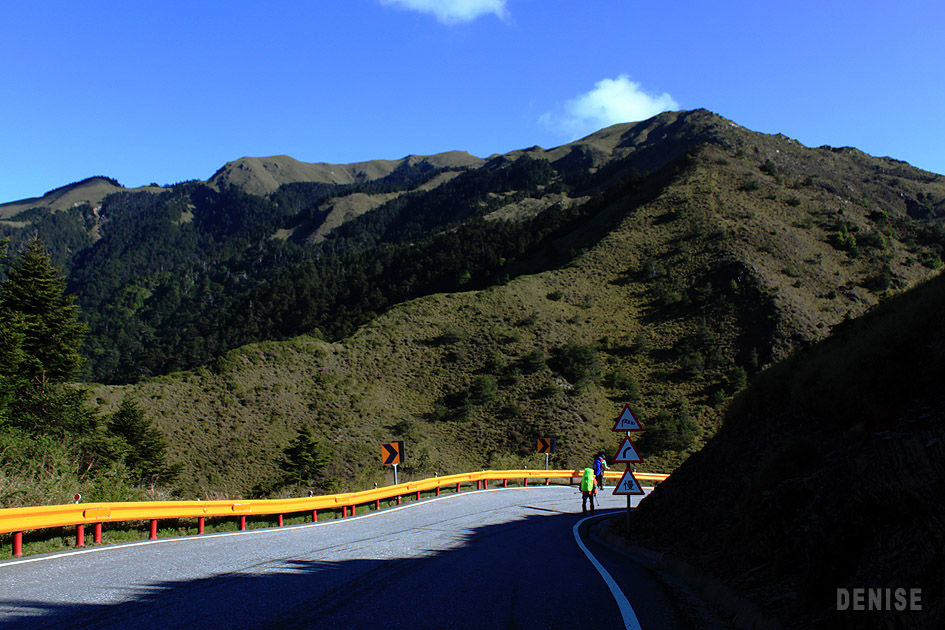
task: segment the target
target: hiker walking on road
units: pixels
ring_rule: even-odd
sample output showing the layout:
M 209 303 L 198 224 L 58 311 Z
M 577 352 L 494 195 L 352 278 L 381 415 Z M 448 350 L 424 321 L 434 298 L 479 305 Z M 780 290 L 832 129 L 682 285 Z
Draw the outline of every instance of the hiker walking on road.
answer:
M 599 454 L 594 461 L 594 474 L 596 478 L 598 487 L 603 489 L 604 471 L 610 469 L 603 454 Z
M 590 508 L 591 514 L 594 514 L 595 506 L 595 496 L 597 493 L 597 481 L 590 467 L 584 469 L 583 476 L 580 485 L 580 489 L 582 493 L 582 513 L 587 513 L 587 504 L 589 498 L 590 500 Z

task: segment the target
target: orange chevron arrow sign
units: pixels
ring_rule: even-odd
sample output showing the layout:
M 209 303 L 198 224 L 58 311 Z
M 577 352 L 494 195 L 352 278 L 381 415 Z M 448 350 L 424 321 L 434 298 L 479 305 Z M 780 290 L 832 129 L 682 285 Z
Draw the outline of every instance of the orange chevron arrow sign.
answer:
M 396 441 L 398 442 L 387 443 L 383 444 L 381 457 L 383 465 L 396 465 L 402 463 L 405 454 L 403 441 Z

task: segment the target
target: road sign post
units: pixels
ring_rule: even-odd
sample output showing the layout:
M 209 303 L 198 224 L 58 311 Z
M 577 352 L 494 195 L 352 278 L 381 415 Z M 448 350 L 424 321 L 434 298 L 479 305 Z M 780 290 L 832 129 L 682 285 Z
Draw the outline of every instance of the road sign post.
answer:
M 538 438 L 537 443 L 537 453 L 544 453 L 546 458 L 545 466 L 545 470 L 549 470 L 549 458 L 550 454 L 555 452 L 556 444 L 556 438 Z
M 625 472 L 613 491 L 614 495 L 627 495 L 627 503 L 626 528 L 629 537 L 630 531 L 632 496 L 645 494 L 641 486 L 634 476 L 630 464 L 641 462 L 642 458 L 630 439 L 630 432 L 644 431 L 642 424 L 638 421 L 629 405 L 627 403 L 615 422 L 612 431 L 617 432 L 626 432 L 626 435 L 613 459 L 615 463 L 626 463 L 627 467 Z
M 382 444 L 381 460 L 383 465 L 393 465 L 394 471 L 394 484 L 398 485 L 398 464 L 402 462 L 405 456 L 404 441 L 395 441 L 397 442 L 386 443 Z

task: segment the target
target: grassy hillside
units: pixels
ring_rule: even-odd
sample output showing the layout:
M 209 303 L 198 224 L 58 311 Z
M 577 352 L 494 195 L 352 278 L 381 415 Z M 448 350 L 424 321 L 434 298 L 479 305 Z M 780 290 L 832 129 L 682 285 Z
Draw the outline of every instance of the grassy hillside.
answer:
M 323 487 L 361 488 L 385 476 L 378 462 L 380 443 L 397 438 L 408 442 L 407 475 L 543 463 L 534 453 L 536 437 L 558 437 L 556 465 L 577 466 L 614 447 L 610 424 L 625 402 L 631 402 L 648 428 L 640 444 L 651 470 L 671 471 L 716 433 L 729 400 L 765 367 L 827 336 L 831 330 L 939 270 L 945 246 L 945 178 L 851 149 L 807 148 L 785 137 L 754 133 L 706 110 L 662 114 L 647 121 L 610 127 L 567 146 L 517 151 L 463 168 L 408 158 L 384 178 L 352 184 L 287 182 L 265 197 L 191 181 L 155 195 L 123 193 L 106 198 L 99 213 L 29 211 L 18 216 L 32 227 L 14 228 L 12 250 L 33 229 L 56 244 L 55 259 L 71 265 L 70 278 L 91 323 L 90 362 L 115 383 L 149 377 L 131 386 L 93 388 L 100 411 L 110 412 L 129 394 L 168 437 L 175 461 L 185 468 L 178 491 L 184 496 L 241 496 L 272 491 L 284 450 L 304 427 L 326 444 L 333 457 L 320 482 Z M 252 176 L 283 170 L 305 178 L 304 164 L 266 158 L 220 170 Z
M 939 250 L 931 236 L 937 223 L 920 223 L 941 213 L 943 178 L 853 151 L 805 148 L 786 138 L 753 134 L 706 114 L 702 123 L 722 130 L 667 166 L 660 184 L 617 197 L 591 221 L 553 244 L 569 263 L 562 267 L 523 275 L 488 290 L 430 296 L 399 305 L 333 344 L 308 337 L 241 348 L 205 368 L 118 388 L 99 388 L 96 395 L 106 411 L 128 392 L 151 412 L 187 468 L 185 493 L 243 495 L 278 473 L 277 460 L 299 426 L 307 425 L 332 444 L 335 456 L 328 472 L 339 488 L 363 487 L 384 477 L 377 457 L 381 442 L 404 438 L 408 444 L 406 475 L 541 463 L 533 452 L 536 437 L 556 436 L 559 447 L 555 465 L 582 466 L 592 454 L 614 448 L 610 424 L 625 402 L 631 402 L 651 432 L 642 442 L 648 469 L 670 471 L 716 432 L 729 398 L 763 367 L 827 335 L 835 326 L 933 273 Z M 575 372 L 573 363 L 589 356 L 591 374 Z M 888 191 L 892 177 L 898 177 L 897 191 Z
M 940 500 L 945 490 L 945 396 L 941 380 L 945 370 L 945 276 L 940 276 L 914 290 L 883 303 L 858 320 L 843 324 L 830 339 L 771 367 L 732 403 L 718 436 L 683 465 L 642 504 L 634 514 L 632 541 L 680 556 L 722 581 L 791 628 L 939 627 L 945 615 L 942 598 L 945 511 Z M 922 612 L 837 612 L 837 588 L 922 588 Z
M 88 204 L 93 207 L 99 206 L 104 198 L 111 194 L 124 191 L 135 192 L 144 191 L 153 193 L 161 191 L 162 187 L 154 186 L 148 186 L 131 189 L 126 189 L 113 179 L 102 177 L 92 177 L 81 181 L 67 185 L 48 192 L 41 197 L 5 203 L 0 204 L 0 219 L 7 219 L 27 210 L 35 208 L 43 208 L 52 211 L 63 211 L 84 204 Z

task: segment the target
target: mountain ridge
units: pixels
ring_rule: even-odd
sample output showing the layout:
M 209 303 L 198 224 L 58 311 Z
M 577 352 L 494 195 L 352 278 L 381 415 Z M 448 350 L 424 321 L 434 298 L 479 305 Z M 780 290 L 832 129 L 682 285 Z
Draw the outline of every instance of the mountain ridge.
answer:
M 383 178 L 398 168 L 407 165 L 427 164 L 434 168 L 453 168 L 476 167 L 496 158 L 515 159 L 524 154 L 554 162 L 570 159 L 582 161 L 586 167 L 596 168 L 606 161 L 624 158 L 641 148 L 673 140 L 672 131 L 680 129 L 684 123 L 698 125 L 695 136 L 711 141 L 733 142 L 722 133 L 726 125 L 734 129 L 745 129 L 736 123 L 708 110 L 697 109 L 663 113 L 645 121 L 615 124 L 568 143 L 547 149 L 537 146 L 479 158 L 459 149 L 427 156 L 410 155 L 399 159 L 378 159 L 349 163 L 303 162 L 287 155 L 244 157 L 226 163 L 206 180 L 201 180 L 216 189 L 232 185 L 251 194 L 264 195 L 272 193 L 282 184 L 301 182 L 349 184 Z M 93 206 L 98 206 L 106 195 L 122 191 L 159 193 L 168 187 L 154 185 L 126 188 L 115 180 L 105 176 L 94 176 L 57 188 L 38 197 L 0 203 L 0 219 L 8 219 L 19 212 L 35 207 L 63 210 L 87 202 Z M 914 168 L 906 162 L 889 157 L 870 156 L 853 147 L 835 147 L 823 146 L 817 148 L 840 153 L 861 154 L 867 158 L 884 160 L 892 166 Z M 668 160 L 664 156 L 653 163 L 640 163 L 640 170 L 649 170 Z M 772 134 L 777 138 L 798 142 L 780 134 Z M 649 137 L 655 131 L 661 132 L 655 139 Z M 691 126 L 687 135 L 693 139 Z M 929 173 L 933 178 L 941 175 Z
M 812 149 L 786 137 L 752 132 L 710 111 L 668 112 L 643 122 L 611 126 L 574 143 L 547 150 L 536 147 L 489 158 L 478 167 L 437 167 L 412 157 L 380 179 L 350 184 L 294 182 L 263 198 L 232 187 L 189 182 L 155 194 L 125 192 L 107 198 L 99 212 L 35 213 L 29 226 L 5 229 L 17 245 L 34 232 L 51 244 L 90 323 L 88 379 L 110 383 L 98 395 L 106 412 L 124 395 L 139 398 L 178 447 L 194 486 L 210 493 L 246 494 L 272 474 L 277 449 L 304 423 L 332 440 L 342 460 L 330 474 L 346 483 L 378 480 L 357 439 L 384 439 L 390 427 L 417 436 L 428 456 L 417 461 L 416 472 L 506 461 L 526 464 L 524 447 L 538 431 L 572 432 L 572 442 L 560 441 L 562 462 L 580 464 L 581 453 L 606 447 L 607 436 L 597 425 L 615 398 L 645 397 L 641 413 L 660 418 L 648 451 L 653 466 L 670 471 L 714 432 L 726 402 L 755 374 L 941 268 L 945 178 L 852 150 Z M 222 460 L 211 481 L 201 461 L 218 457 L 243 432 L 266 436 L 266 448 L 235 468 Z M 293 370 L 305 375 L 301 384 L 279 383 L 239 367 L 255 365 L 259 355 L 286 357 L 288 368 L 264 360 L 264 368 L 287 379 Z M 406 311 L 402 343 L 385 343 L 375 330 Z M 318 338 L 313 354 L 358 357 L 328 364 L 288 349 Z M 198 456 L 189 433 L 210 417 Z M 469 328 L 454 311 L 490 314 Z M 400 382 L 389 373 L 400 370 L 421 380 Z M 417 377 L 418 364 L 432 371 Z
M 615 399 L 634 389 L 647 401 L 636 403 L 648 419 L 668 413 L 674 421 L 693 420 L 701 436 L 686 446 L 647 457 L 654 467 L 669 471 L 715 430 L 724 404 L 742 379 L 826 336 L 836 326 L 931 275 L 913 224 L 941 214 L 945 177 L 926 183 L 927 175 L 863 154 L 805 147 L 788 138 L 754 133 L 707 112 L 661 116 L 644 124 L 607 128 L 595 156 L 618 152 L 616 159 L 587 168 L 589 142 L 557 149 L 550 164 L 568 185 L 541 184 L 530 194 L 488 193 L 496 208 L 483 215 L 485 229 L 505 229 L 555 213 L 587 213 L 588 219 L 555 236 L 543 251 L 555 264 L 527 259 L 506 268 L 509 281 L 471 287 L 453 282 L 449 291 L 389 305 L 349 332 L 316 342 L 301 336 L 281 350 L 269 342 L 236 348 L 207 367 L 101 392 L 107 410 L 119 395 L 138 391 L 162 415 L 178 415 L 168 432 L 187 431 L 203 416 L 230 418 L 218 428 L 232 437 L 232 424 L 258 406 L 281 411 L 264 430 L 267 445 L 286 440 L 298 418 L 314 415 L 322 431 L 337 422 L 352 441 L 385 440 L 392 416 L 407 423 L 400 429 L 419 441 L 417 470 L 447 470 L 457 460 L 483 467 L 524 452 L 485 426 L 490 420 L 527 440 L 536 432 L 573 432 L 571 443 L 561 442 L 562 461 L 577 466 L 581 453 L 606 447 L 607 434 L 596 425 Z M 576 392 L 576 379 L 553 362 L 569 338 L 599 354 L 599 381 Z M 495 402 L 463 408 L 463 399 L 482 377 L 494 379 L 499 388 Z M 266 393 L 274 384 L 259 372 L 297 370 L 303 383 L 325 383 L 314 388 L 283 385 L 280 394 Z M 482 168 L 501 169 L 544 159 L 545 149 L 535 148 L 488 161 Z M 339 464 L 335 476 L 377 482 L 374 469 Z M 185 398 L 212 392 L 194 417 L 182 407 L 175 390 L 191 392 Z M 248 488 L 260 478 L 218 475 L 219 489 Z M 501 444 L 491 456 L 472 447 L 447 447 L 442 441 L 479 444 L 487 436 Z M 533 374 L 520 367 L 535 350 L 547 365 Z M 688 142 L 685 125 L 693 123 L 704 142 Z M 385 207 L 383 203 L 348 224 L 349 230 Z M 326 238 L 331 245 L 349 238 L 335 229 Z M 359 448 L 344 438 L 336 444 L 342 452 Z M 856 250 L 839 236 L 843 232 L 860 240 Z M 635 172 L 639 164 L 660 166 L 646 175 Z M 890 178 L 911 174 L 890 191 Z M 281 366 L 274 356 L 286 356 L 293 367 Z M 457 313 L 480 314 L 466 324 Z M 416 365 L 432 371 L 418 375 Z M 214 450 L 208 443 L 200 457 Z
M 310 182 L 336 184 L 351 184 L 383 178 L 402 166 L 429 165 L 434 168 L 477 166 L 484 161 L 463 151 L 451 151 L 429 156 L 410 155 L 397 160 L 373 160 L 346 164 L 306 163 L 285 155 L 266 157 L 244 157 L 224 165 L 206 182 L 216 189 L 232 185 L 252 194 L 263 195 L 274 192 L 283 184 L 299 182 Z

